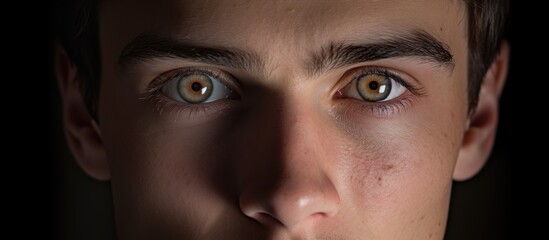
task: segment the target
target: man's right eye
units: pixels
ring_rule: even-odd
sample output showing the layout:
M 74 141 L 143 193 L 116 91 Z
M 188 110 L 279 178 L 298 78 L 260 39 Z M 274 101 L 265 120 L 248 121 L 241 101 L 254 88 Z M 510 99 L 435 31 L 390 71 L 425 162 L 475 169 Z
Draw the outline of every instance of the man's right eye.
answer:
M 237 93 L 225 85 L 219 75 L 202 70 L 183 70 L 171 76 L 167 83 L 162 87 L 161 92 L 171 99 L 182 103 L 195 104 L 207 103 L 229 98 L 233 99 L 237 97 Z

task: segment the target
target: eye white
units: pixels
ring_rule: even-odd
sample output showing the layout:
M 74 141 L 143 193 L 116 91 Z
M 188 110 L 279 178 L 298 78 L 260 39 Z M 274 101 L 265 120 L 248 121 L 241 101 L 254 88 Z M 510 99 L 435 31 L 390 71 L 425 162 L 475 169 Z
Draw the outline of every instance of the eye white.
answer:
M 206 73 L 191 73 L 194 74 L 200 74 L 205 76 L 211 81 L 212 85 L 212 92 L 210 96 L 202 102 L 198 103 L 191 103 L 184 100 L 181 96 L 179 92 L 178 84 L 181 79 L 188 75 L 179 75 L 170 80 L 162 87 L 162 91 L 165 95 L 173 100 L 183 103 L 194 104 L 207 103 L 228 98 L 232 93 L 233 91 L 214 77 Z M 202 91 L 203 94 L 206 90 L 204 87 Z
M 352 98 L 368 102 L 382 102 L 389 101 L 398 97 L 402 95 L 407 89 L 406 87 L 401 84 L 390 77 L 387 78 L 391 81 L 391 86 L 390 91 L 386 98 L 378 101 L 370 101 L 366 100 L 362 97 L 361 96 L 358 90 L 357 79 L 354 80 L 348 84 L 343 88 L 340 91 L 343 96 Z M 380 86 L 380 93 L 382 93 L 386 90 L 386 86 L 381 85 L 383 86 Z
M 406 90 L 406 87 L 389 77 L 389 78 L 391 82 L 391 89 L 389 95 L 384 99 L 377 102 L 382 102 L 389 101 L 398 97 L 403 94 Z M 380 91 L 383 91 L 383 89 L 380 89 Z M 384 87 L 386 86 L 382 86 L 380 87 Z

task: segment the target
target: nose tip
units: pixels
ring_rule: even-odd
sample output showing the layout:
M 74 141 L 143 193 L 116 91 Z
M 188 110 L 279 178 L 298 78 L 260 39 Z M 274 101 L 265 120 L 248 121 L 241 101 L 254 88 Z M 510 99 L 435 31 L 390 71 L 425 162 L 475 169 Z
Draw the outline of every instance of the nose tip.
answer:
M 306 188 L 296 188 L 279 191 L 274 194 L 269 198 L 257 201 L 257 198 L 241 196 L 240 203 L 242 212 L 249 217 L 254 219 L 260 223 L 267 226 L 278 225 L 288 228 L 292 228 L 306 221 L 313 220 L 319 220 L 334 216 L 338 212 L 339 206 L 339 198 L 331 182 L 329 183 L 323 183 L 329 185 L 319 188 L 314 186 L 302 186 Z

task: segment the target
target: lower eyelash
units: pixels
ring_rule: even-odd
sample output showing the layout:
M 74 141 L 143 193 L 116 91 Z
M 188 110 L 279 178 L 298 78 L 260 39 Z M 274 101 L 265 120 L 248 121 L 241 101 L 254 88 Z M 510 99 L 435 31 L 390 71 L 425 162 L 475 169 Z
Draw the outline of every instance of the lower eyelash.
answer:
M 382 118 L 386 119 L 396 114 L 405 112 L 412 107 L 413 100 L 409 97 L 406 97 L 399 100 L 393 102 L 387 103 L 364 103 L 359 100 L 353 99 L 342 99 L 344 103 L 342 107 L 344 110 L 343 114 L 348 114 L 348 113 L 364 115 L 374 116 L 378 118 Z M 356 102 L 359 101 L 359 103 Z
M 405 98 L 393 103 L 383 104 L 379 104 L 371 105 L 367 106 L 372 114 L 377 117 L 380 118 L 388 118 L 395 114 L 398 114 L 406 111 L 410 108 L 412 103 L 410 98 Z
M 188 114 L 188 119 L 195 118 L 199 118 L 204 116 L 210 113 L 221 113 L 230 106 L 230 103 L 223 101 L 216 101 L 209 103 L 193 105 L 191 104 L 182 104 L 174 101 L 164 96 L 158 89 L 144 93 L 140 100 L 153 104 L 153 109 L 158 112 L 161 117 L 167 118 L 170 114 L 180 115 L 184 113 Z
M 155 104 L 155 109 L 158 111 L 160 116 L 164 117 L 168 117 L 167 115 L 175 114 L 176 115 L 182 115 L 180 114 L 185 113 L 188 115 L 188 119 L 190 119 L 197 116 L 198 115 L 202 115 L 208 110 L 207 107 L 200 107 L 189 105 L 184 105 L 168 100 L 164 99 L 159 101 Z

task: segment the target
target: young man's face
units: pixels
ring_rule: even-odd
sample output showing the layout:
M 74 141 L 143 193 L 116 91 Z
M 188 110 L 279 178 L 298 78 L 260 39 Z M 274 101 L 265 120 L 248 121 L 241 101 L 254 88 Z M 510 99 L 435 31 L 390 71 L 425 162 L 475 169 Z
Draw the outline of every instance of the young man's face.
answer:
M 101 62 L 101 84 L 99 100 L 98 149 L 104 149 L 108 165 L 106 177 L 111 179 L 118 235 L 122 239 L 443 239 L 452 180 L 467 142 L 469 123 L 467 89 L 467 10 L 464 1 L 416 0 L 371 1 L 359 0 L 335 1 L 167 1 L 106 1 L 100 6 L 99 31 Z

